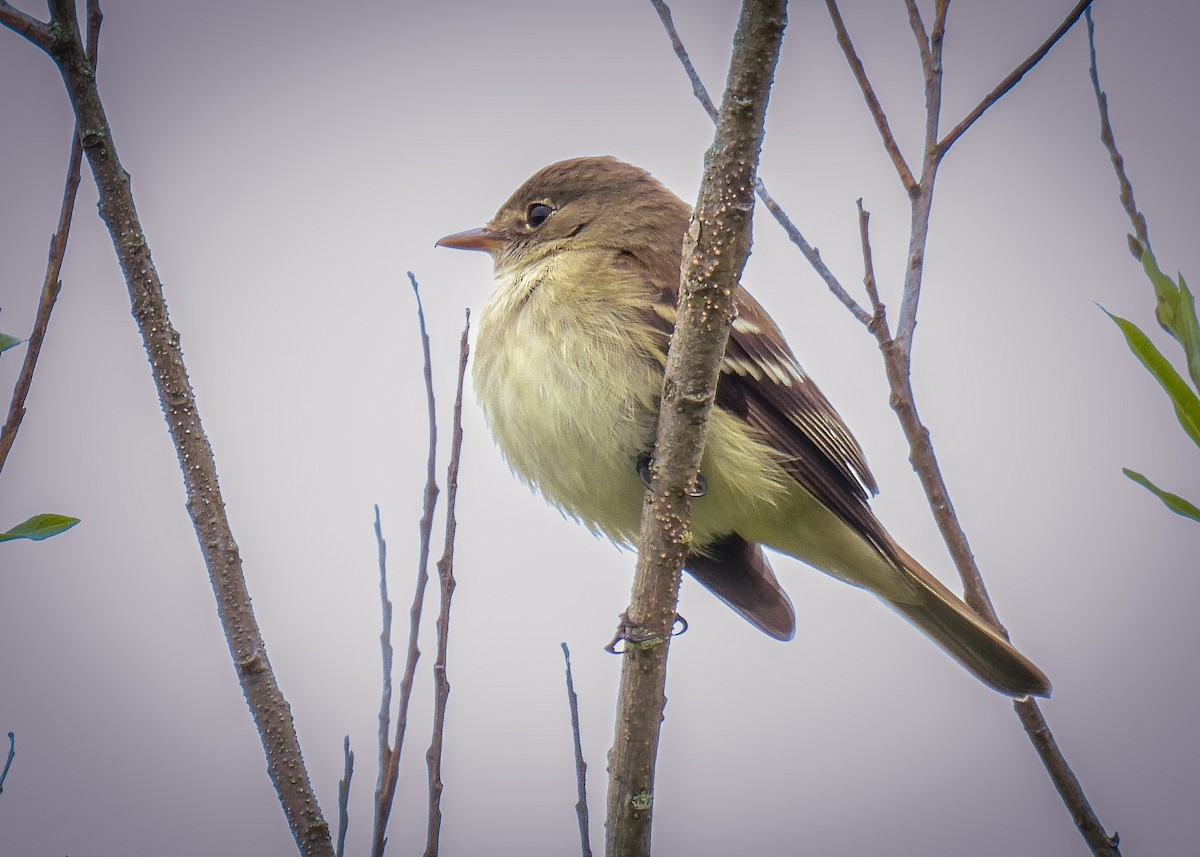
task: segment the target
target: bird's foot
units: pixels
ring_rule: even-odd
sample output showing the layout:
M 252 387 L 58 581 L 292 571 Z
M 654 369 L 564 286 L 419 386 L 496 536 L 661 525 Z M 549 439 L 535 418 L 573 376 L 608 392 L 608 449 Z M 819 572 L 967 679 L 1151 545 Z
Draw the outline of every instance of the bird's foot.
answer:
M 603 649 L 612 654 L 623 654 L 630 646 L 640 648 L 649 648 L 662 642 L 661 637 L 631 620 L 627 613 L 622 613 L 614 637 Z M 688 624 L 685 618 L 677 613 L 672 624 L 670 636 L 677 636 L 684 633 L 688 630 Z M 617 647 L 624 644 L 621 648 Z
M 654 456 L 650 453 L 644 453 L 636 462 L 637 472 L 646 490 L 650 490 L 655 465 Z M 698 473 L 694 481 L 685 491 L 689 496 L 694 498 L 703 496 L 707 491 L 707 482 L 703 475 Z

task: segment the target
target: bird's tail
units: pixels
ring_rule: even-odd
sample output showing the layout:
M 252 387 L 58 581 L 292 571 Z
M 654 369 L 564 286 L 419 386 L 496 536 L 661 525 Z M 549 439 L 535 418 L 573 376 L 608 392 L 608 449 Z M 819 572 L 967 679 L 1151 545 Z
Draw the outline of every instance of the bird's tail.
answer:
M 893 543 L 891 552 L 915 597 L 912 601 L 894 600 L 880 596 L 882 600 L 915 625 L 968 670 L 986 684 L 1002 693 L 1015 698 L 1049 697 L 1052 689 L 1050 681 L 1044 673 L 915 560 Z

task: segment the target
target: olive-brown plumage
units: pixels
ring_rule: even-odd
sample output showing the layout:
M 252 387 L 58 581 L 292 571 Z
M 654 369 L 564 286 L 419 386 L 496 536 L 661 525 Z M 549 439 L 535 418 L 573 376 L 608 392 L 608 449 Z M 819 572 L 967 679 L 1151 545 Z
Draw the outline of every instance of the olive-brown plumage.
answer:
M 691 214 L 688 206 L 643 170 L 610 158 L 581 158 L 548 165 L 523 184 L 484 228 L 444 237 L 438 245 L 490 252 L 497 286 L 481 315 L 472 376 L 480 403 L 500 449 L 518 476 L 593 530 L 627 546 L 636 543 L 644 489 L 637 465 L 652 449 L 666 352 L 673 329 L 683 238 Z M 868 507 L 876 486 L 861 449 L 832 406 L 802 369 L 774 322 L 748 292 L 738 288 L 737 316 L 730 334 L 701 467 L 707 491 L 693 502 L 693 549 L 686 566 L 691 575 L 761 630 L 781 640 L 794 636 L 795 613 L 761 549 L 764 544 L 874 594 L 924 632 L 983 682 L 1012 697 L 1050 695 L 1047 677 L 896 544 Z

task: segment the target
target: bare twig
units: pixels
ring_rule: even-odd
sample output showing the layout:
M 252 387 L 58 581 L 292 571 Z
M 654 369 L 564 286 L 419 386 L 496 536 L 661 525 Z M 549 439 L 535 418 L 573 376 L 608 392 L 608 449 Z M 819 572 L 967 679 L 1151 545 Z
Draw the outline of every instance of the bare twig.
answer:
M 81 179 L 82 148 L 77 124 L 73 136 L 58 223 L 50 243 L 48 263 L 32 331 L 27 341 L 25 357 L 14 390 L 6 420 L 0 434 L 0 471 L 2 471 L 25 414 L 25 404 L 53 309 L 62 284 L 59 278 L 66 250 L 77 192 Z M 88 7 L 87 54 L 94 72 L 97 64 L 99 35 L 102 18 L 98 5 L 93 2 Z M 0 14 L 4 13 L 8 3 L 0 3 Z M 10 8 L 8 10 L 18 16 L 25 15 Z
M 447 496 L 444 551 L 437 564 L 440 587 L 440 608 L 437 623 L 437 649 L 434 666 L 435 698 L 432 737 L 426 756 L 429 774 L 429 811 L 425 857 L 436 857 L 439 849 L 441 818 L 440 800 L 443 789 L 441 770 L 446 712 L 450 690 L 447 669 L 450 610 L 453 593 L 456 586 L 453 570 L 456 529 L 456 502 L 462 443 L 462 404 L 465 375 L 469 354 L 470 313 L 467 309 L 465 325 L 461 337 L 457 384 L 453 413 L 451 450 L 447 473 Z
M 767 209 L 838 300 L 866 327 L 870 324 L 871 317 L 851 296 L 821 258 L 818 249 L 809 243 L 787 214 L 769 193 L 760 176 L 755 178 L 755 191 Z M 716 121 L 717 113 L 706 88 L 695 69 L 674 25 L 669 9 L 663 0 L 649 0 L 658 13 L 674 49 L 689 78 L 696 96 L 712 120 Z
M 860 233 L 864 255 L 864 280 L 874 313 L 868 315 L 831 285 L 837 281 L 821 263 L 818 272 L 838 297 L 874 335 L 881 350 L 892 395 L 890 399 L 910 446 L 910 458 L 963 583 L 965 601 L 1007 636 L 998 619 L 941 474 L 928 430 L 917 414 L 911 382 L 911 346 L 921 285 L 925 247 L 937 168 L 948 149 L 986 109 L 1017 83 L 1051 49 L 1089 4 L 1081 1 L 1059 28 L 940 143 L 934 144 L 941 99 L 942 53 L 949 0 L 936 0 L 934 30 L 928 38 L 915 3 L 907 0 L 912 30 L 917 38 L 926 84 L 927 104 L 926 123 L 927 143 L 920 180 L 914 189 L 905 183 L 913 199 L 910 241 L 898 331 L 895 337 L 889 335 L 885 310 L 875 285 L 868 230 L 869 216 L 860 206 Z M 1035 701 L 1016 701 L 1015 709 L 1050 776 L 1085 840 L 1096 855 L 1117 856 L 1117 836 L 1109 837 L 1089 805 L 1079 783 L 1056 744 Z M 842 46 L 857 77 L 860 69 L 847 34 Z M 885 121 L 876 116 L 885 148 L 892 152 Z M 826 0 L 838 30 L 843 31 L 834 0 Z M 865 93 L 872 91 L 869 81 L 859 81 Z M 680 43 L 675 53 L 687 55 Z M 804 254 L 815 267 L 812 254 Z M 870 108 L 875 117 L 878 102 Z
M 439 490 L 436 479 L 437 426 L 430 343 L 426 327 L 418 283 L 412 272 L 407 272 L 416 302 L 418 325 L 422 347 L 424 380 L 426 393 L 428 436 L 427 470 L 422 513 L 419 523 L 419 552 L 415 589 L 409 612 L 409 635 L 405 668 L 400 683 L 400 700 L 398 704 L 394 745 L 388 746 L 386 718 L 390 710 L 392 669 L 390 638 L 391 606 L 386 597 L 385 570 L 381 562 L 381 595 L 386 605 L 385 613 L 386 633 L 389 641 L 384 653 L 384 694 L 386 698 L 380 710 L 380 771 L 376 791 L 371 857 L 382 857 L 386 842 L 386 827 L 393 803 L 399 774 L 399 762 L 407 726 L 407 715 L 420 652 L 418 643 L 425 592 L 429 578 L 428 567 L 431 545 L 433 521 Z
M 566 685 L 573 739 L 576 776 L 577 794 L 578 798 L 575 806 L 579 828 L 582 857 L 592 857 L 589 830 L 589 819 L 586 789 L 586 774 L 587 766 L 583 756 L 577 694 L 574 687 L 569 649 L 566 642 L 561 642 L 564 657 L 566 676 Z
M 1035 51 L 1021 63 L 990 92 L 980 101 L 978 105 L 937 144 L 937 148 L 944 154 L 980 116 L 1020 81 L 1025 74 L 1035 66 L 1077 21 L 1094 0 L 1080 0 L 1059 26 Z
M 860 197 L 856 202 L 859 218 L 860 242 L 863 250 L 864 270 L 864 284 L 873 310 L 869 328 L 877 338 L 891 339 L 887 326 L 886 308 L 880 299 L 875 276 L 869 230 L 870 213 L 863 206 L 862 200 Z
M 398 774 L 398 761 L 400 753 L 400 729 L 395 748 L 389 744 L 394 650 L 391 642 L 393 606 L 388 594 L 386 558 L 386 542 L 382 533 L 379 506 L 374 505 L 374 529 L 377 545 L 381 615 L 381 631 L 380 635 L 382 683 L 380 708 L 378 715 L 377 749 L 378 761 L 377 781 L 374 798 L 372 857 L 381 857 L 386 843 L 386 827 L 393 801 Z
M 276 683 L 249 597 L 237 544 L 232 534 L 210 444 L 205 434 L 179 345 L 179 335 L 170 320 L 162 288 L 132 196 L 129 177 L 120 162 L 96 84 L 95 74 L 81 39 L 73 0 L 49 0 L 51 19 L 49 42 L 26 30 L 17 30 L 48 52 L 62 74 L 99 195 L 99 211 L 108 228 L 129 289 L 132 309 L 151 365 L 151 373 L 181 467 L 188 498 L 187 504 L 216 598 L 218 612 L 235 668 L 263 745 L 271 777 L 297 845 L 304 857 L 331 857 L 333 850 L 329 826 L 322 816 L 306 770 L 288 703 Z M 89 2 L 89 20 L 98 14 L 98 3 Z M 13 25 L 12 9 L 0 9 L 8 13 L 0 22 Z
M 350 739 L 347 734 L 344 738 L 344 768 L 343 777 L 339 780 L 338 799 L 339 816 L 335 848 L 335 857 L 344 857 L 345 849 L 345 839 L 348 831 L 349 821 L 349 801 L 351 782 L 353 773 L 354 755 L 350 745 Z
M 898 174 L 902 184 L 911 196 L 916 191 L 916 182 L 891 130 L 885 114 L 850 38 L 835 0 L 826 0 L 827 8 L 835 29 L 836 35 L 877 127 L 885 148 Z
M 1149 249 L 1150 244 L 1146 219 L 1137 207 L 1131 182 L 1126 172 L 1123 157 L 1117 147 L 1114 132 L 1109 118 L 1107 95 L 1100 87 L 1094 36 L 1094 24 L 1089 7 L 1085 12 L 1089 52 L 1089 72 L 1097 102 L 1101 128 L 1101 140 L 1109 153 L 1119 186 L 1119 198 L 1131 222 L 1137 242 L 1129 242 L 1131 252 L 1140 262 L 1144 246 Z
M 722 358 L 734 313 L 734 292 L 750 248 L 754 180 L 762 142 L 766 107 L 786 20 L 785 0 L 745 0 L 739 16 L 727 84 L 691 228 L 684 240 L 679 304 L 665 372 L 654 455 L 655 468 L 641 520 L 637 568 L 625 624 L 629 629 L 623 654 L 616 734 L 609 758 L 606 853 L 612 857 L 650 854 L 655 765 L 665 702 L 666 667 L 671 628 L 675 618 L 681 567 L 686 556 L 690 503 L 686 488 L 696 480 Z
M 15 757 L 15 733 L 10 730 L 7 734 L 10 746 L 8 750 L 6 760 L 2 770 L 0 770 L 0 794 L 2 794 L 4 785 L 13 761 Z

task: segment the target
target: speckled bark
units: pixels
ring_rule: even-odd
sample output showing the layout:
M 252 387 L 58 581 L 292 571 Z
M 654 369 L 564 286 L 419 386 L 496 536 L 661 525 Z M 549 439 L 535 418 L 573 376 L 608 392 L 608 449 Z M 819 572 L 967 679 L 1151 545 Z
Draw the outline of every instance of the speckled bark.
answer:
M 654 478 L 643 509 L 637 569 L 628 616 L 631 633 L 625 643 L 615 740 L 609 756 L 610 785 L 608 799 L 606 853 L 612 857 L 650 854 L 655 764 L 665 704 L 666 662 L 678 596 L 680 573 L 688 549 L 690 504 L 685 488 L 696 479 L 719 371 L 734 314 L 733 291 L 749 254 L 756 171 L 769 93 L 786 21 L 786 3 L 781 0 L 744 1 L 735 35 L 730 69 L 713 144 L 706 157 L 705 173 L 692 225 L 685 239 L 679 310 L 666 370 L 655 457 Z

